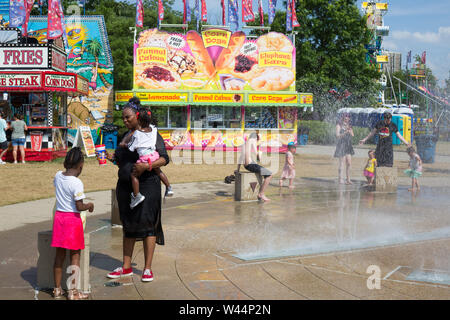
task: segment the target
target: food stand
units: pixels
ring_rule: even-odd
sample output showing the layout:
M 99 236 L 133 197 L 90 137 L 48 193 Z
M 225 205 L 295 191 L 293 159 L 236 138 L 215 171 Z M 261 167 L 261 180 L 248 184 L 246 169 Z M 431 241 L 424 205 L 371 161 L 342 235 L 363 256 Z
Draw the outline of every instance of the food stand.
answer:
M 201 35 L 194 31 L 189 31 L 186 35 L 166 32 L 155 29 L 142 31 L 134 49 L 134 86 L 132 91 L 116 91 L 115 96 L 116 105 L 125 103 L 133 96 L 139 97 L 142 105 L 151 107 L 152 113 L 158 120 L 158 127 L 168 149 L 179 148 L 203 149 L 207 148 L 235 150 L 242 145 L 248 132 L 258 130 L 261 136 L 260 146 L 268 150 L 283 151 L 289 142 L 297 142 L 297 128 L 298 108 L 313 107 L 312 94 L 295 92 L 295 49 L 288 37 L 280 33 L 272 32 L 251 40 L 241 31 L 233 33 L 227 30 L 215 28 L 202 31 Z
M 47 161 L 65 155 L 67 148 L 67 101 L 69 97 L 88 94 L 88 80 L 74 73 L 66 72 L 66 55 L 61 41 L 50 44 L 28 44 L 21 36 L 19 29 L 13 28 L 0 28 L 0 34 L 2 41 L 0 45 L 0 89 L 2 101 L 0 107 L 10 121 L 15 113 L 22 116 L 27 125 L 25 152 L 27 161 Z M 9 151 L 6 158 L 13 158 Z

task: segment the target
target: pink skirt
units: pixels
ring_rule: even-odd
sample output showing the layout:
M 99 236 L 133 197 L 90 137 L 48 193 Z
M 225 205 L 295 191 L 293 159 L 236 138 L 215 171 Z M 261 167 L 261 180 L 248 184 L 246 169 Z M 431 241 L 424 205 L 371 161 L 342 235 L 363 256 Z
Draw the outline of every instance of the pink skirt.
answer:
M 374 177 L 374 173 L 371 172 L 367 170 L 364 170 L 364 173 L 363 173 L 365 177 L 371 177 L 369 178 Z
M 82 221 L 79 213 L 71 212 L 66 212 L 56 211 L 54 219 L 53 227 L 52 240 L 51 246 L 56 247 L 63 248 L 71 250 L 81 250 L 85 248 L 84 237 L 84 233 Z
M 136 162 L 137 163 L 148 163 L 148 159 L 150 159 L 151 162 L 153 162 L 159 159 L 159 153 L 156 151 L 152 153 L 147 155 L 141 156 L 140 157 Z

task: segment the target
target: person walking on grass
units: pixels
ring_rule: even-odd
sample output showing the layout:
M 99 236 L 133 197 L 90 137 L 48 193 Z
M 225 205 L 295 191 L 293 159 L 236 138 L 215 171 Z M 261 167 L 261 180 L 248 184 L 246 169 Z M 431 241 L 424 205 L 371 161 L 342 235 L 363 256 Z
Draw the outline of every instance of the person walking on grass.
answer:
M 272 177 L 272 173 L 267 169 L 255 162 L 260 160 L 260 153 L 258 150 L 258 146 L 257 144 L 260 138 L 258 133 L 252 132 L 248 138 L 243 147 L 243 151 L 237 167 L 237 172 L 239 172 L 241 164 L 243 164 L 245 169 L 256 174 L 260 187 L 258 196 L 258 200 L 263 201 L 271 201 L 265 195 L 265 190 L 269 184 Z M 254 160 L 256 155 L 256 161 Z
M 67 154 L 64 161 L 65 172 L 59 171 L 55 174 L 54 183 L 56 198 L 56 208 L 53 225 L 52 239 L 51 246 L 56 248 L 56 254 L 54 264 L 54 281 L 55 287 L 53 291 L 53 296 L 57 299 L 63 297 L 64 293 L 61 287 L 61 283 L 63 270 L 62 269 L 66 254 L 66 250 L 70 250 L 70 254 L 71 266 L 80 267 L 80 251 L 85 249 L 83 224 L 79 212 L 87 210 L 92 213 L 95 205 L 91 202 L 85 204 L 82 199 L 85 199 L 84 189 L 82 181 L 78 178 L 82 171 L 84 163 L 84 157 L 80 147 L 73 147 Z M 68 291 L 67 300 L 77 300 L 86 299 L 90 296 L 79 291 L 75 286 L 75 278 Z
M 22 118 L 19 114 L 15 114 L 12 121 L 10 126 L 12 129 L 12 134 L 11 138 L 13 149 L 13 153 L 14 163 L 17 164 L 17 150 L 19 149 L 21 156 L 22 163 L 25 163 L 25 152 L 24 147 L 26 138 L 25 133 L 28 129 L 27 125 L 22 119 Z
M 6 131 L 8 128 L 7 122 L 5 121 L 3 112 L 0 112 L 0 165 L 5 163 L 2 159 L 5 153 L 7 152 L 8 148 L 8 142 L 6 136 Z
M 337 142 L 336 149 L 334 155 L 335 158 L 339 158 L 339 162 L 338 177 L 339 184 L 343 184 L 352 185 L 350 178 L 351 158 L 354 153 L 352 145 L 352 138 L 354 135 L 349 115 L 345 114 L 338 122 L 336 126 L 336 132 Z M 344 168 L 345 167 L 346 180 L 344 183 Z
M 288 144 L 288 150 L 286 153 L 285 164 L 282 173 L 281 178 L 279 182 L 279 186 L 282 187 L 284 179 L 288 179 L 289 181 L 289 188 L 292 189 L 294 188 L 293 182 L 296 174 L 295 169 L 294 156 L 296 152 L 296 147 L 293 141 Z

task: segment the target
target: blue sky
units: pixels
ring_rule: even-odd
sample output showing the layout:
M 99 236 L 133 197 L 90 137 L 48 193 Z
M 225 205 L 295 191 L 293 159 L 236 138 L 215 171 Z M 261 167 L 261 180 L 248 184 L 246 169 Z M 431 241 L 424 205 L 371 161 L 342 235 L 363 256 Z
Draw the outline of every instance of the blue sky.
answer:
M 427 66 L 432 69 L 433 73 L 438 79 L 440 84 L 443 85 L 443 80 L 449 78 L 450 64 L 450 0 L 379 0 L 379 2 L 388 2 L 390 8 L 384 18 L 384 24 L 390 27 L 390 35 L 384 38 L 383 45 L 384 49 L 391 51 L 402 53 L 402 68 L 405 67 L 407 52 L 411 50 L 413 56 L 417 54 L 422 54 L 423 50 L 427 52 Z M 220 23 L 221 19 L 221 13 L 220 0 L 207 0 L 208 22 L 212 24 Z M 182 11 L 182 0 L 176 0 L 175 5 L 175 9 Z M 265 13 L 268 9 L 268 0 L 262 0 Z M 282 0 L 278 0 L 277 10 L 285 10 L 282 6 Z M 258 5 L 258 0 L 253 0 L 253 8 L 256 13 Z M 189 0 L 192 8 L 196 0 Z M 358 0 L 357 3 L 360 9 L 362 1 Z M 242 0 L 238 0 L 240 6 Z

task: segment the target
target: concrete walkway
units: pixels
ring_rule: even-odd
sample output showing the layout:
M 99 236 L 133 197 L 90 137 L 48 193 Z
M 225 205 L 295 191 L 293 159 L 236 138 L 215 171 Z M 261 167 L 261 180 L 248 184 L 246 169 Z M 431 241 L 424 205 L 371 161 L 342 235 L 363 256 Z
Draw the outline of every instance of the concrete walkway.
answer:
M 131 278 L 119 279 L 120 287 L 107 287 L 106 273 L 121 265 L 122 253 L 122 232 L 120 227 L 112 227 L 110 221 L 111 190 L 86 194 L 96 205 L 95 213 L 89 215 L 86 231 L 90 233 L 90 269 L 91 299 L 145 299 L 242 299 L 246 300 L 259 299 L 450 299 L 449 265 L 450 247 L 450 217 L 447 212 L 450 203 L 448 179 L 429 178 L 422 180 L 422 191 L 413 198 L 407 190 L 409 179 L 401 180 L 398 193 L 367 192 L 357 182 L 352 186 L 339 186 L 332 177 L 317 179 L 296 178 L 296 189 L 278 188 L 275 180 L 267 195 L 273 200 L 264 204 L 256 202 L 241 203 L 233 201 L 234 186 L 218 182 L 191 183 L 174 185 L 175 197 L 166 200 L 163 206 L 163 226 L 166 244 L 157 247 L 152 268 L 156 279 L 150 283 L 140 282 L 143 264 L 142 243 L 137 242 L 133 258 L 135 275 Z M 0 216 L 3 222 L 0 234 L 0 299 L 52 299 L 48 292 L 36 290 L 37 232 L 51 229 L 51 213 L 55 199 L 45 199 L 0 208 Z M 380 287 L 375 288 L 368 285 L 369 267 L 380 271 Z

